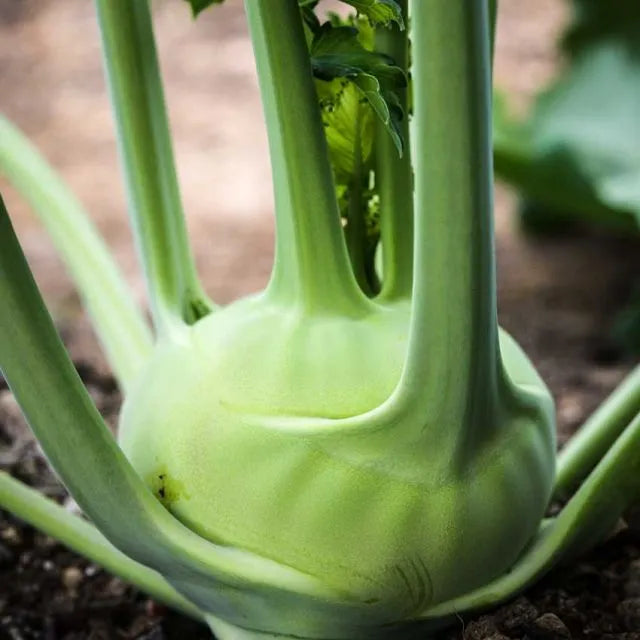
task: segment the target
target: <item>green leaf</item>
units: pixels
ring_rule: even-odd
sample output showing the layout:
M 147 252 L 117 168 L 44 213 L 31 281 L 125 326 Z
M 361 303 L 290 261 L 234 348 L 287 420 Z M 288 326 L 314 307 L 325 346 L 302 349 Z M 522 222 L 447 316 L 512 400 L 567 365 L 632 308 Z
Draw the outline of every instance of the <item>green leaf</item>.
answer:
M 357 29 L 358 33 L 358 40 L 364 49 L 368 51 L 375 51 L 375 46 L 376 28 L 366 16 L 351 14 L 345 17 L 335 12 L 327 12 L 327 20 L 333 27 L 343 27 L 345 26 Z
M 360 41 L 358 28 L 347 26 L 334 26 L 327 21 L 315 35 L 311 47 L 311 60 L 313 72 L 316 78 L 329 82 L 339 78 L 348 79 L 358 90 L 379 118 L 392 138 L 400 156 L 404 150 L 399 124 L 404 116 L 394 89 L 406 86 L 406 78 L 403 72 L 388 56 L 365 49 Z
M 515 124 L 509 121 L 499 102 L 494 109 L 494 145 L 496 171 L 522 189 L 526 196 L 534 201 L 546 220 L 574 218 L 617 228 L 632 228 L 633 219 L 640 226 L 640 68 L 640 4 L 635 0 L 620 0 L 614 3 L 604 3 L 599 0 L 574 0 L 575 17 L 563 40 L 564 46 L 572 61 L 564 75 L 539 97 L 530 122 Z M 541 220 L 541 213 L 532 213 L 527 218 Z
M 310 46 L 314 35 L 321 29 L 321 23 L 315 11 L 318 1 L 319 0 L 298 0 L 299 5 L 305 31 L 305 35 L 308 47 Z
M 308 46 L 309 46 L 313 40 L 313 36 L 320 30 L 321 24 L 313 9 L 306 7 L 301 7 L 301 14 L 303 19 L 303 23 Z
M 370 20 L 373 25 L 389 26 L 393 21 L 402 29 L 404 29 L 404 23 L 401 8 L 395 0 L 341 0 L 351 6 L 360 14 L 364 15 Z
M 186 0 L 191 6 L 192 12 L 194 17 L 198 16 L 202 11 L 215 4 L 222 4 L 225 0 Z
M 634 54 L 623 41 L 608 37 L 585 48 L 576 56 L 567 74 L 538 99 L 532 119 L 526 124 L 510 124 L 499 109 L 494 115 L 494 147 L 497 172 L 523 190 L 525 194 L 547 208 L 578 219 L 595 221 L 608 226 L 628 228 L 633 217 L 640 226 L 640 81 L 640 57 Z
M 581 173 L 594 188 L 600 200 L 612 209 L 633 213 L 640 225 L 640 58 L 634 50 L 638 44 L 627 42 L 625 36 L 627 27 L 621 24 L 621 37 L 612 39 L 608 31 L 597 40 L 593 39 L 589 46 L 581 49 L 568 73 L 550 90 L 539 99 L 533 122 L 536 149 L 540 154 L 559 147 L 565 150 Z M 635 25 L 636 38 L 640 41 L 640 6 L 636 2 Z M 582 0 L 581 5 L 594 7 L 593 3 Z M 574 38 L 582 31 L 574 29 Z
M 330 83 L 325 83 L 325 97 L 321 102 L 323 122 L 331 157 L 331 161 L 338 184 L 349 184 L 357 166 L 366 164 L 370 156 L 374 139 L 373 112 L 363 99 L 360 91 L 354 84 L 345 80 L 336 80 Z

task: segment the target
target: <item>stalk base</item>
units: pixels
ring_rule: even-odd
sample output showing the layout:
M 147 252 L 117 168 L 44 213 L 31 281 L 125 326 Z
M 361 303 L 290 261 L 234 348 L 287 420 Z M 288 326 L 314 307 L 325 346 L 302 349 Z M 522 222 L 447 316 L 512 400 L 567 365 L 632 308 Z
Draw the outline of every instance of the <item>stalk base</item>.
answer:
M 282 640 L 287 638 L 291 639 L 291 636 L 280 635 L 255 631 L 250 630 L 235 626 L 212 616 L 208 615 L 204 617 L 210 629 L 218 640 Z

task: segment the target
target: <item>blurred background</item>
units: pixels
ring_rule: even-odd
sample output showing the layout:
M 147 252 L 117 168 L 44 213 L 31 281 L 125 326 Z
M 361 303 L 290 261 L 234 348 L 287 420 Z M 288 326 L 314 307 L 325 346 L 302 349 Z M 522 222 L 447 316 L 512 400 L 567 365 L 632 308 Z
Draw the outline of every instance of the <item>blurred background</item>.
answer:
M 266 138 L 253 62 L 241 1 L 230 0 L 193 20 L 187 3 L 179 0 L 154 0 L 155 25 L 173 133 L 179 176 L 192 241 L 203 282 L 215 300 L 223 303 L 264 286 L 270 269 L 273 243 L 272 196 Z M 516 193 L 499 182 L 496 187 L 496 206 L 500 320 L 531 356 L 557 398 L 562 440 L 634 364 L 636 357 L 610 338 L 613 318 L 629 300 L 640 273 L 640 254 L 637 233 L 609 233 L 596 228 L 563 230 L 557 234 L 522 234 Z M 117 163 L 114 130 L 101 66 L 100 45 L 92 3 L 82 0 L 0 0 L 0 110 L 21 128 L 62 175 L 82 201 L 114 251 L 141 303 L 145 304 L 143 285 L 126 219 L 125 195 Z M 566 63 L 556 44 L 571 19 L 571 5 L 564 0 L 500 0 L 494 81 L 508 101 L 511 115 L 526 119 L 538 92 L 564 70 Z M 18 194 L 0 176 L 0 187 L 35 275 L 74 359 L 104 369 L 104 364 L 73 289 L 45 234 Z

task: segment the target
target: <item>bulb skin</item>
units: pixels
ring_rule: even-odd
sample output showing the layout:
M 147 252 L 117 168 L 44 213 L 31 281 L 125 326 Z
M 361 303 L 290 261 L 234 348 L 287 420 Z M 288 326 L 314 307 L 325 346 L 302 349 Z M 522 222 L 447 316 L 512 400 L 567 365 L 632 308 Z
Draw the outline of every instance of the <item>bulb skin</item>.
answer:
M 175 517 L 201 536 L 217 544 L 250 552 L 319 579 L 345 601 L 334 607 L 307 599 L 293 605 L 275 591 L 273 598 L 223 593 L 212 580 L 213 598 L 192 591 L 176 577 L 173 584 L 215 616 L 242 627 L 309 638 L 371 638 L 410 621 L 431 606 L 463 594 L 508 570 L 536 531 L 548 504 L 554 472 L 553 405 L 547 391 L 523 352 L 504 331 L 500 337 L 501 355 L 513 387 L 526 388 L 537 401 L 525 409 L 514 395 L 499 398 L 489 426 L 398 420 L 369 431 L 334 430 L 327 434 L 274 428 L 279 416 L 340 419 L 373 410 L 388 399 L 399 381 L 407 347 L 408 305 L 375 306 L 362 317 L 308 316 L 255 297 L 234 303 L 187 328 L 179 340 L 159 344 L 154 355 L 124 404 L 119 432 L 122 449 L 149 488 Z M 445 444 L 466 430 L 486 429 L 486 438 L 470 438 L 468 450 L 454 452 Z

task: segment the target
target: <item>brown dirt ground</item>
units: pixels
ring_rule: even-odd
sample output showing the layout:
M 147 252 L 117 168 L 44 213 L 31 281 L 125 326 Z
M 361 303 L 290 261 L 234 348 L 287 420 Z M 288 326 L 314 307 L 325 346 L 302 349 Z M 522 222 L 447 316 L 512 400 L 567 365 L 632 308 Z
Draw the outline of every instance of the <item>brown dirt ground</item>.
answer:
M 156 0 L 156 22 L 184 200 L 197 261 L 208 290 L 220 303 L 259 288 L 266 282 L 272 258 L 271 192 L 266 142 L 252 60 L 240 3 L 233 0 L 194 23 L 179 0 Z M 101 70 L 98 38 L 91 3 L 74 0 L 0 0 L 0 109 L 23 128 L 77 192 L 114 251 L 141 303 L 145 298 L 126 223 L 124 195 L 117 167 L 113 129 Z M 498 185 L 496 201 L 500 320 L 531 356 L 556 397 L 561 442 L 566 438 L 634 364 L 613 350 L 606 337 L 613 316 L 640 272 L 638 242 L 594 235 L 525 239 L 516 232 L 514 195 Z M 5 514 L 0 519 L 0 638 L 94 639 L 103 638 L 190 638 L 207 637 L 180 617 L 167 611 Z M 626 530 L 575 565 L 557 572 L 512 605 L 460 627 L 451 637 L 473 640 L 532 638 L 640 639 L 640 539 L 634 530 Z M 46 238 L 17 194 L 0 181 L 26 252 L 64 338 L 101 410 L 114 422 L 120 402 L 70 283 Z M 559 63 L 552 46 L 567 16 L 560 0 L 538 0 L 534 3 L 502 0 L 495 72 L 497 83 L 508 91 L 518 112 L 526 111 L 533 93 L 552 76 Z M 0 465 L 61 499 L 65 498 L 27 434 L 8 390 L 0 388 Z

